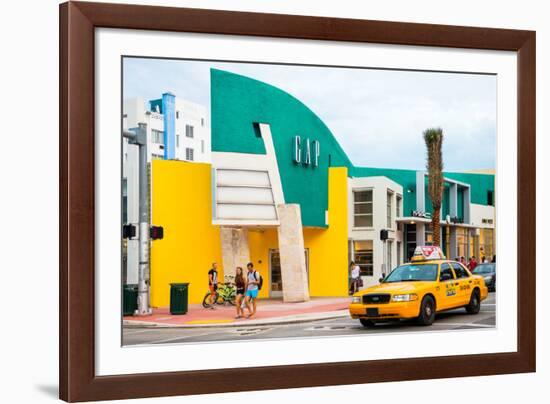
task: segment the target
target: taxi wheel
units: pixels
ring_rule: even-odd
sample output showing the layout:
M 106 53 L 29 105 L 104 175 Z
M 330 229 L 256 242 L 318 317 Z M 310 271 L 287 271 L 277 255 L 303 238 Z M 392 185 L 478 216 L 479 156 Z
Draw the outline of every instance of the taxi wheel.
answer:
M 478 290 L 474 290 L 471 296 L 470 301 L 466 308 L 467 313 L 472 314 L 478 314 L 480 310 L 480 305 L 481 305 L 480 301 L 479 292 Z
M 420 312 L 418 319 L 419 324 L 426 326 L 433 324 L 435 317 L 435 303 L 434 299 L 430 296 L 425 296 L 422 301 L 421 305 Z
M 375 326 L 375 323 L 371 320 L 361 318 L 359 320 L 362 325 L 367 328 L 371 328 Z

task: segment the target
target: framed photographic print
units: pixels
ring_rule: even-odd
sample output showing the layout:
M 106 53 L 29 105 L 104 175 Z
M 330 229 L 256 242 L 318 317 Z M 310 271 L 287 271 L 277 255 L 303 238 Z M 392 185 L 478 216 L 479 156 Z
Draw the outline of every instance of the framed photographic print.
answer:
M 529 372 L 535 371 L 535 32 L 527 31 L 144 6 L 71 2 L 60 5 L 60 397 L 69 402 Z

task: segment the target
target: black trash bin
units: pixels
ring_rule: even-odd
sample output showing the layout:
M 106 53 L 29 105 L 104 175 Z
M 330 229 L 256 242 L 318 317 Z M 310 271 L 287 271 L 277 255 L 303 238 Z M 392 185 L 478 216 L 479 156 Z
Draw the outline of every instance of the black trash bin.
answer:
M 171 283 L 170 298 L 170 313 L 173 315 L 177 315 L 186 314 L 188 310 L 188 289 L 189 283 Z
M 138 307 L 137 303 L 138 293 L 138 285 L 134 284 L 127 284 L 123 286 L 123 316 L 130 316 L 134 314 Z

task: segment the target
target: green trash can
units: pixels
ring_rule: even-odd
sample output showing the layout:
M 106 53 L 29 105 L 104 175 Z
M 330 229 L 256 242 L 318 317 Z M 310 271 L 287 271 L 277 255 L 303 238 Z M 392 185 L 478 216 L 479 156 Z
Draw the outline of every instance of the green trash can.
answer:
M 137 284 L 127 284 L 123 286 L 123 316 L 130 316 L 135 314 L 133 313 L 137 310 L 138 286 Z
M 186 314 L 188 310 L 188 289 L 189 283 L 171 283 L 170 298 L 170 313 L 173 315 L 179 315 Z

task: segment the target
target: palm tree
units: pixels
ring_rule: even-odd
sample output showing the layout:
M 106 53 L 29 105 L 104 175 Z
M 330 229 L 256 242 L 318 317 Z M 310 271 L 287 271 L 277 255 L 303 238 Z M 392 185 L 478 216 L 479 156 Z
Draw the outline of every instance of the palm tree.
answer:
M 443 132 L 441 128 L 428 128 L 423 133 L 423 135 L 427 150 L 428 191 L 432 203 L 433 211 L 432 218 L 433 240 L 433 245 L 440 246 L 440 221 L 444 182 L 443 179 L 443 163 L 442 154 Z

